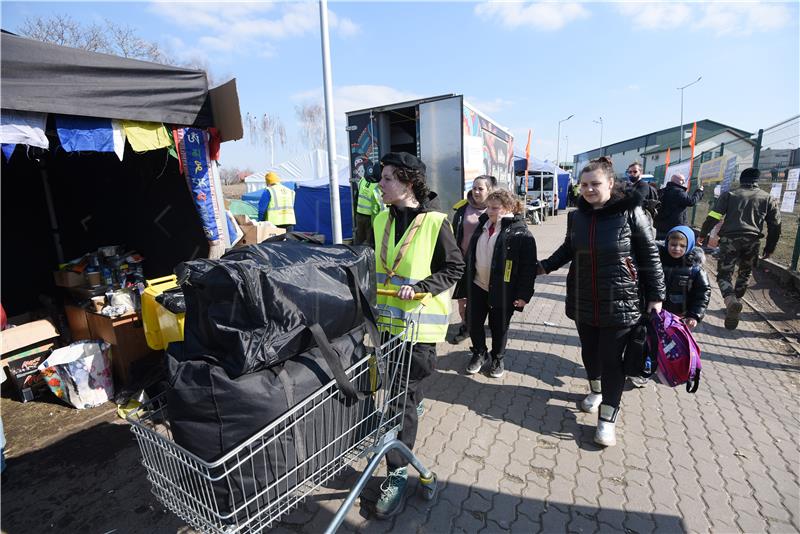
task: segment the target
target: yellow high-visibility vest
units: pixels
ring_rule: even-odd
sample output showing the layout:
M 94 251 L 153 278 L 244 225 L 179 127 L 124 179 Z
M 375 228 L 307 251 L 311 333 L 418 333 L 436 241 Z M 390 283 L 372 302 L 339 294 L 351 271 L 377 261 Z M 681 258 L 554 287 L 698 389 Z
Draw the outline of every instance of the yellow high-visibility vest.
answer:
M 295 192 L 292 190 L 280 184 L 275 184 L 266 188 L 270 193 L 270 200 L 265 213 L 265 220 L 271 222 L 276 225 L 292 225 L 296 224 L 294 209 Z
M 359 182 L 358 191 L 358 199 L 356 212 L 363 215 L 368 215 L 374 218 L 384 207 L 379 189 L 377 183 L 371 183 L 362 178 Z
M 437 212 L 427 212 L 419 215 L 423 218 L 414 236 L 396 268 L 394 273 L 388 272 L 393 268 L 397 255 L 413 227 L 412 223 L 398 244 L 395 239 L 395 225 L 393 220 L 389 231 L 385 266 L 382 260 L 384 235 L 390 215 L 389 211 L 385 209 L 376 216 L 373 225 L 378 289 L 398 290 L 402 285 L 411 285 L 431 275 L 430 265 L 441 226 L 447 223 L 445 214 Z M 445 340 L 448 327 L 452 291 L 447 290 L 426 301 L 419 316 L 410 313 L 420 305 L 420 301 L 404 300 L 394 297 L 378 296 L 379 323 L 389 327 L 393 335 L 399 334 L 408 318 L 417 321 L 417 342 L 436 343 Z M 387 320 L 387 315 L 391 316 L 392 320 Z

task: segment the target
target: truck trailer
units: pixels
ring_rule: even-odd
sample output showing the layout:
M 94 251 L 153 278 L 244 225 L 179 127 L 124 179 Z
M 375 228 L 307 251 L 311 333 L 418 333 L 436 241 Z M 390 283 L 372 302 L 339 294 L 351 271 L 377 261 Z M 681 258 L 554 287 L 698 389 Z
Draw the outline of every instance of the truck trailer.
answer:
M 512 190 L 514 182 L 513 149 L 512 133 L 463 100 L 463 95 L 449 94 L 444 95 L 346 112 L 352 189 L 357 194 L 358 181 L 364 175 L 363 168 L 366 163 L 377 163 L 385 153 L 403 151 L 416 155 L 426 164 L 428 188 L 438 194 L 439 209 L 447 213 L 456 202 L 464 198 L 475 177 L 484 174 L 495 176 L 499 186 Z

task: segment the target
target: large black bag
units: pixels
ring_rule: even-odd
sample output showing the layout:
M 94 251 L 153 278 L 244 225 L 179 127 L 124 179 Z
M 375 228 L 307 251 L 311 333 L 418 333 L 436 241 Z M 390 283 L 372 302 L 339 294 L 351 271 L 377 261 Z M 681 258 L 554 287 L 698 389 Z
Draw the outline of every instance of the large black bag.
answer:
M 204 359 L 222 366 L 231 377 L 266 368 L 310 348 L 298 334 L 308 325 L 318 323 L 328 339 L 337 339 L 362 323 L 364 315 L 363 305 L 374 306 L 376 300 L 374 252 L 369 247 L 327 246 L 290 241 L 262 243 L 232 250 L 218 260 L 199 259 L 181 264 L 176 270 L 183 288 L 186 302 L 186 313 L 184 329 L 184 350 L 188 359 Z
M 338 339 L 319 342 L 327 348 L 316 347 L 276 365 L 237 377 L 230 377 L 221 366 L 202 360 L 187 360 L 181 343 L 170 343 L 168 351 L 170 389 L 167 394 L 168 417 L 173 438 L 176 443 L 206 461 L 213 462 L 229 453 L 335 378 L 340 390 L 348 389 L 351 393 L 330 400 L 336 419 L 326 420 L 322 409 L 300 418 L 300 425 L 287 420 L 288 430 L 282 425 L 275 432 L 281 436 L 266 448 L 262 445 L 272 432 L 244 449 L 213 472 L 211 477 L 220 478 L 212 483 L 213 498 L 221 516 L 232 514 L 230 521 L 241 520 L 294 488 L 307 476 L 334 460 L 339 451 L 349 450 L 374 428 L 374 402 L 371 393 L 376 386 L 368 373 L 361 374 L 357 380 L 344 386 L 337 375 L 366 356 L 364 341 L 366 325 L 361 325 Z M 341 421 L 361 422 L 356 430 L 341 436 Z M 276 490 L 264 491 L 279 478 L 288 474 Z M 248 506 L 233 514 L 236 509 L 260 493 Z M 294 469 L 308 459 L 312 460 L 301 469 Z

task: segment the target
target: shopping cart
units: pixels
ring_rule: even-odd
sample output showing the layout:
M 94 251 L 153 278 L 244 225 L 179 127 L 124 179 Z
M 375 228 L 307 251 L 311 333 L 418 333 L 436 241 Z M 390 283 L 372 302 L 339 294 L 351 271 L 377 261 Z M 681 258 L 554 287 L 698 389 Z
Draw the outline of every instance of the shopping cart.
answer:
M 317 489 L 360 458 L 369 457 L 368 465 L 335 515 L 326 532 L 335 532 L 386 454 L 397 448 L 419 473 L 423 499 L 432 500 L 436 491 L 436 478 L 397 437 L 401 429 L 407 394 L 412 347 L 416 339 L 418 317 L 426 295 L 414 296 L 423 302 L 415 311 L 404 314 L 388 307 L 379 310 L 377 321 L 381 339 L 373 342 L 376 350 L 346 370 L 347 378 L 358 391 L 374 391 L 359 401 L 346 397 L 332 380 L 240 445 L 212 463 L 205 461 L 175 443 L 171 432 L 165 393 L 155 397 L 127 417 L 136 436 L 153 493 L 163 505 L 199 531 L 214 533 L 253 533 L 267 529 Z M 308 439 L 296 439 L 300 436 L 313 435 L 314 450 L 294 451 L 292 447 L 308 448 Z M 278 458 L 294 458 L 282 463 Z

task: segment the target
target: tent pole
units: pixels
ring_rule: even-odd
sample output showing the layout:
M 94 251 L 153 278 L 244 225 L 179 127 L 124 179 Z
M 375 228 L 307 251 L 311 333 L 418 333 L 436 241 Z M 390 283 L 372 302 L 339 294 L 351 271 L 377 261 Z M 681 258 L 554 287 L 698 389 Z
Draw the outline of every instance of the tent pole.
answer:
M 47 173 L 45 160 L 43 158 L 37 158 L 37 160 L 43 185 L 49 214 L 51 231 L 53 238 L 58 263 L 61 264 L 65 263 L 65 259 L 60 239 L 60 234 L 58 224 Z
M 338 174 L 336 164 L 336 153 L 334 119 L 334 107 L 332 89 L 332 82 L 330 62 L 327 0 L 320 0 L 319 6 L 320 12 L 321 38 L 323 66 L 326 130 L 328 153 L 328 165 L 330 185 L 331 215 L 332 237 L 335 244 L 342 244 L 342 234 L 338 179 Z

